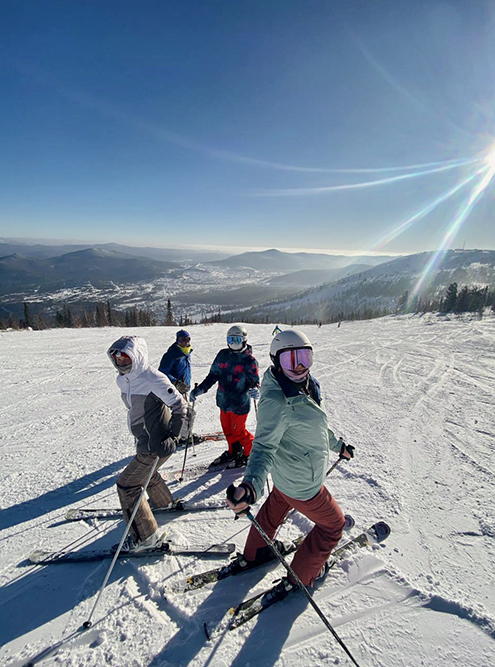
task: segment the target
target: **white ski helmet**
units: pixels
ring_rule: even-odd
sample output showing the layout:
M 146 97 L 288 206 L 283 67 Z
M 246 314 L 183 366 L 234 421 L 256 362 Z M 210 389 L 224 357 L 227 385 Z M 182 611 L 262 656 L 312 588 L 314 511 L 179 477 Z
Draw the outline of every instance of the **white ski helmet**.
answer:
M 245 327 L 241 325 L 234 325 L 229 328 L 227 335 L 227 343 L 229 348 L 234 351 L 242 351 L 245 347 L 247 343 L 247 331 Z
M 270 348 L 270 356 L 273 362 L 278 366 L 278 358 L 281 352 L 288 349 L 299 349 L 304 348 L 313 349 L 308 337 L 301 331 L 294 329 L 280 331 L 273 337 Z

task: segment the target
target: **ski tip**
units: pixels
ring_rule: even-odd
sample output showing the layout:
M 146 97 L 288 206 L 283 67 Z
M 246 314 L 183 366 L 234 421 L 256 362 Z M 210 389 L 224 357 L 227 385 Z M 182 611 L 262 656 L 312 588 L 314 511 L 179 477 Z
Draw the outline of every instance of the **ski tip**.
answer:
M 75 515 L 77 512 L 78 511 L 74 509 L 70 509 L 66 511 L 65 516 L 65 520 L 70 521 L 72 521 L 73 520 Z
M 29 559 L 31 562 L 36 564 L 41 563 L 46 560 L 50 553 L 43 550 L 35 550 L 29 555 Z
M 386 539 L 387 539 L 391 532 L 390 526 L 384 521 L 380 521 L 374 525 L 374 528 L 378 544 Z

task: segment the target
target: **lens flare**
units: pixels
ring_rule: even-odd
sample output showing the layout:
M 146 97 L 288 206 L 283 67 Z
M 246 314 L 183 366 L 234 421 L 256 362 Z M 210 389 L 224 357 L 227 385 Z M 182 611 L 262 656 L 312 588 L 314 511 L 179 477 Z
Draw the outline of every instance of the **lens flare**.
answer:
M 371 247 L 375 250 L 383 247 L 396 238 L 405 231 L 415 222 L 425 217 L 442 203 L 450 198 L 458 191 L 474 179 L 478 175 L 485 169 L 476 172 L 458 184 L 453 188 L 444 193 L 439 197 L 425 206 L 405 221 L 387 233 Z
M 450 246 L 454 240 L 460 228 L 492 180 L 495 175 L 495 159 L 490 161 L 482 172 L 484 175 L 464 203 L 460 208 L 456 217 L 451 224 L 445 235 L 439 248 L 433 255 L 423 271 L 410 296 L 411 299 L 419 295 L 422 289 L 428 281 L 429 276 L 437 269 Z M 493 155 L 493 150 L 489 155 Z
M 486 165 L 490 168 L 495 168 L 495 146 L 491 148 L 491 149 L 488 153 L 485 159 Z

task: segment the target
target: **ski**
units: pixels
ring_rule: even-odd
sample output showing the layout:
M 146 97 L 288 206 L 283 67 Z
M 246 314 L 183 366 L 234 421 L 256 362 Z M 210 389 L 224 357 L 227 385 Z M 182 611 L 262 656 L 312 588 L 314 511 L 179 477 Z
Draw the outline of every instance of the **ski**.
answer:
M 198 434 L 194 434 L 194 446 L 206 441 L 218 441 L 225 440 L 225 436 L 223 431 L 213 431 L 213 432 Z M 186 441 L 189 440 L 188 445 L 191 446 L 193 444 L 189 438 L 182 441 L 181 440 L 177 446 L 177 450 L 184 449 L 186 445 Z
M 231 554 L 235 549 L 235 544 L 231 543 L 207 545 L 198 544 L 196 545 L 177 545 L 167 542 L 157 548 L 144 549 L 136 552 L 130 551 L 121 551 L 119 555 L 119 559 L 131 558 L 139 558 L 170 555 L 219 556 Z M 68 563 L 98 561 L 113 558 L 116 551 L 112 548 L 106 549 L 94 550 L 86 550 L 70 552 L 52 552 L 41 550 L 36 550 L 30 554 L 29 559 L 32 563 L 43 565 L 62 563 Z
M 204 622 L 204 628 L 207 638 L 210 639 L 218 634 L 236 629 L 278 601 L 270 595 L 274 587 L 271 587 L 231 608 L 220 623 L 211 629 Z M 378 522 L 370 527 L 354 538 L 334 550 L 328 562 L 331 568 L 344 558 L 347 553 L 355 547 L 360 548 L 383 542 L 390 535 L 390 527 L 384 522 Z
M 208 441 L 216 441 L 225 440 L 225 434 L 221 431 L 215 431 L 210 433 L 198 434 L 199 439 L 200 438 L 199 442 Z M 197 441 L 196 444 L 198 444 Z
M 199 589 L 211 583 L 214 583 L 230 576 L 235 576 L 242 573 L 251 571 L 256 568 L 269 563 L 273 563 L 276 558 L 274 554 L 272 558 L 255 564 L 244 569 L 232 567 L 239 557 L 233 559 L 228 565 L 212 569 L 205 572 L 192 575 L 188 577 L 185 583 L 182 582 L 178 585 L 170 589 L 174 592 L 187 592 Z M 295 540 L 286 542 L 278 543 L 281 545 L 280 552 L 285 556 L 293 552 L 297 549 L 306 536 L 304 535 Z M 346 523 L 344 529 L 346 531 L 352 529 L 355 524 L 353 517 L 350 515 L 345 515 Z
M 91 519 L 109 519 L 122 517 L 122 510 L 119 508 L 75 508 L 67 510 L 64 518 L 68 521 L 73 521 Z M 181 499 L 176 499 L 170 505 L 160 508 L 155 508 L 152 510 L 155 515 L 165 514 L 171 512 L 193 512 L 214 510 L 221 509 L 228 509 L 226 502 L 218 503 L 218 502 L 209 504 L 189 502 Z

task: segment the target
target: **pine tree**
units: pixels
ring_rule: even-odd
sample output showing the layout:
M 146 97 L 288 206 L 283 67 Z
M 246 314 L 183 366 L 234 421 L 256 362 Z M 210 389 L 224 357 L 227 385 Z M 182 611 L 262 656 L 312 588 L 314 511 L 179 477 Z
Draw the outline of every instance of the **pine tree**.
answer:
M 81 315 L 81 327 L 86 328 L 90 327 L 90 323 L 86 309 L 83 309 Z
M 107 325 L 107 319 L 104 306 L 100 304 L 97 303 L 95 309 L 95 318 L 96 326 L 98 327 L 102 327 Z
M 73 327 L 73 320 L 72 313 L 69 307 L 65 303 L 64 308 L 64 326 L 71 328 Z
M 24 327 L 27 328 L 29 327 L 34 328 L 34 324 L 30 311 L 28 302 L 24 302 Z
M 397 302 L 396 311 L 397 314 L 402 314 L 406 312 L 409 298 L 409 292 L 407 289 L 399 298 Z
M 167 302 L 167 309 L 166 313 L 165 326 L 175 326 L 175 321 L 174 323 L 172 308 L 170 299 L 168 299 Z
M 108 299 L 106 304 L 107 308 L 107 318 L 108 326 L 114 326 L 112 312 L 110 302 Z
M 465 285 L 457 296 L 455 307 L 455 312 L 460 313 L 467 312 L 470 308 L 470 295 L 468 287 Z
M 457 286 L 458 288 L 456 281 L 449 286 L 447 290 L 446 295 L 444 302 L 443 307 L 444 312 L 451 312 L 456 309 L 457 295 Z

